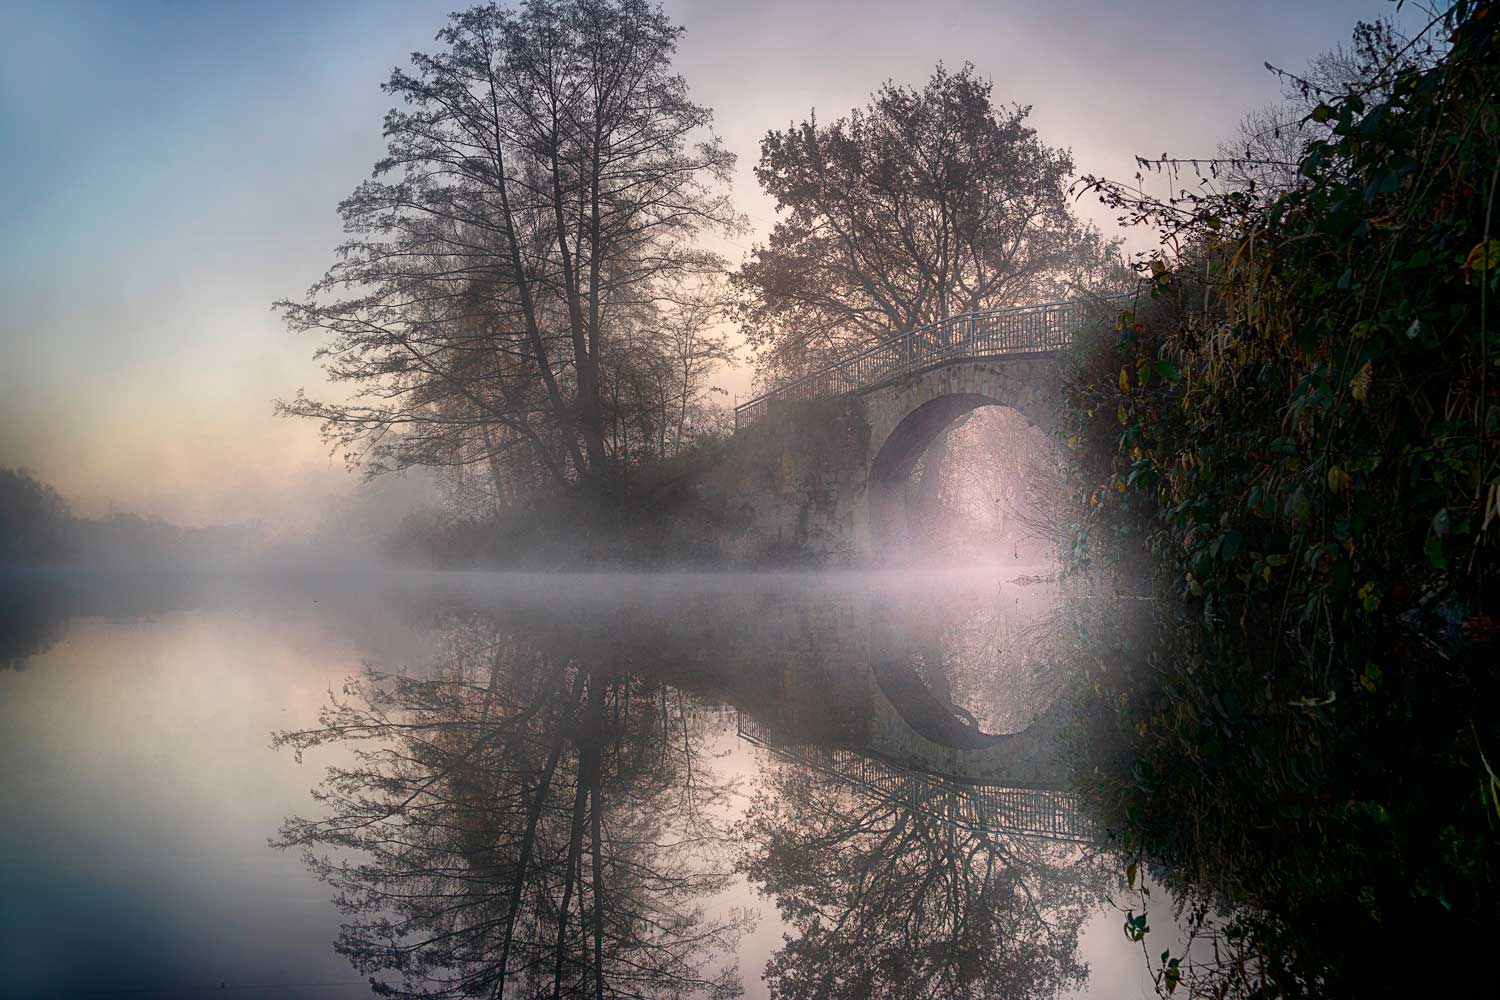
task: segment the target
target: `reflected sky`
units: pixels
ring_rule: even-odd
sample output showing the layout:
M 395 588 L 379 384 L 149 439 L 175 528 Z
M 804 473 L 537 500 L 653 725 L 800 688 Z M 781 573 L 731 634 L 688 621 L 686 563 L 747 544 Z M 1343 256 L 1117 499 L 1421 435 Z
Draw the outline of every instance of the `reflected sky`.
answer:
M 734 932 L 693 960 L 728 968 L 750 998 L 770 995 L 764 973 L 794 996 L 818 973 L 816 940 L 843 942 L 846 959 L 908 963 L 916 945 L 888 938 L 894 900 L 920 897 L 933 865 L 957 848 L 994 862 L 986 881 L 965 877 L 952 885 L 961 913 L 925 897 L 927 949 L 961 925 L 976 928 L 970 946 L 1002 963 L 994 968 L 931 962 L 932 983 L 979 995 L 985 983 L 1008 982 L 1008 995 L 1149 995 L 1135 946 L 1126 944 L 1104 899 L 1114 875 L 1086 849 L 947 822 L 931 792 L 920 811 L 815 766 L 818 753 L 875 763 L 913 788 L 995 775 L 993 745 L 958 751 L 942 744 L 1008 739 L 1046 713 L 1045 665 L 1004 641 L 1045 620 L 1057 594 L 1050 585 L 1013 585 L 1011 572 L 935 582 L 900 578 L 415 576 L 260 587 L 202 582 L 144 602 L 60 597 L 45 608 L 60 623 L 31 631 L 52 637 L 0 674 L 0 789 L 9 819 L 0 831 L 0 958 L 11 995 L 196 995 L 225 986 L 267 995 L 364 995 L 362 977 L 332 947 L 347 922 L 295 851 L 267 846 L 288 817 L 327 818 L 309 793 L 327 766 L 353 763 L 347 739 L 310 739 L 304 763 L 269 746 L 273 731 L 317 732 L 319 709 L 364 669 L 425 684 L 382 706 L 388 719 L 423 706 L 448 733 L 475 708 L 474 691 L 514 690 L 509 711 L 578 722 L 596 683 L 610 710 L 599 715 L 605 856 L 639 841 L 659 844 L 641 857 L 703 882 L 669 899 L 657 884 L 621 891 L 642 906 L 695 910 L 705 923 L 735 917 Z M 810 918 L 808 886 L 891 856 L 902 862 L 882 877 L 891 897 L 821 896 Z M 547 841 L 565 852 L 567 817 L 590 737 L 569 731 L 560 754 L 558 814 Z M 1065 937 L 1028 933 L 1024 913 L 1006 916 L 1002 884 L 1037 895 Z M 715 844 L 670 858 L 659 845 L 680 842 L 686 781 Z M 470 834 L 508 843 L 517 826 L 489 805 L 466 820 Z M 503 758 L 535 778 L 559 729 L 528 722 L 538 753 Z M 851 840 L 805 872 L 819 829 L 848 820 Z M 912 734 L 931 720 L 929 699 L 950 709 L 951 727 Z M 748 725 L 775 734 L 776 751 L 740 737 Z M 826 938 L 841 915 L 868 933 Z M 882 686 L 879 669 L 901 673 L 908 686 Z M 505 766 L 491 762 L 475 774 L 499 782 Z M 877 987 L 846 983 L 836 995 L 864 995 Z M 621 880 L 636 862 L 618 861 L 606 877 Z M 586 986 L 587 949 L 570 984 Z M 561 888 L 543 869 L 536 894 Z M 900 851 L 881 847 L 899 829 Z M 876 995 L 901 993 L 883 980 Z
M 267 749 L 269 730 L 311 707 L 361 661 L 353 644 L 301 621 L 220 612 L 184 612 L 136 623 L 85 620 L 72 623 L 62 640 L 0 680 L 0 780 L 8 817 L 0 832 L 4 964 L 14 997 L 139 987 L 183 995 L 188 986 L 358 980 L 326 947 L 338 925 L 324 892 L 308 882 L 297 858 L 266 849 L 266 838 L 282 815 L 301 806 L 312 774 Z

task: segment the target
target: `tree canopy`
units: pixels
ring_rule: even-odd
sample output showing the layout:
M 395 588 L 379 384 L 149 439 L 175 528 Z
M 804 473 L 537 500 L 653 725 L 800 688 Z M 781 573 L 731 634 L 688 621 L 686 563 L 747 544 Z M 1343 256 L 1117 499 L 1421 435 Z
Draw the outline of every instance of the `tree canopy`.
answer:
M 625 462 L 631 437 L 618 423 L 635 422 L 635 441 L 661 442 L 663 424 L 682 427 L 682 406 L 703 390 L 701 369 L 682 372 L 681 359 L 705 354 L 664 331 L 703 330 L 705 315 L 695 304 L 723 262 L 696 244 L 700 231 L 738 225 L 722 187 L 734 160 L 711 132 L 711 111 L 693 102 L 670 61 L 681 30 L 647 0 L 533 0 L 516 10 L 491 3 L 455 13 L 437 38 L 442 48 L 393 71 L 383 89 L 401 101 L 384 119 L 387 154 L 339 209 L 351 238 L 338 249 L 338 260 L 303 300 L 277 303 L 291 327 L 323 335 L 318 353 L 331 380 L 351 386 L 349 401 L 318 401 L 302 395 L 280 405 L 283 412 L 322 420 L 326 438 L 373 472 L 419 465 L 486 465 L 495 473 L 561 484 L 600 483 Z M 664 391 L 623 371 L 619 350 L 629 340 L 637 364 L 644 340 L 663 358 L 663 375 L 677 380 Z
M 800 125 L 767 133 L 755 175 L 782 215 L 765 243 L 757 246 L 735 275 L 743 332 L 760 353 L 763 378 L 792 377 L 845 349 L 892 337 L 922 324 L 964 312 L 1057 297 L 1074 287 L 1105 279 L 1117 247 L 1074 216 L 1068 192 L 1074 166 L 1069 152 L 1046 145 L 1028 123 L 1029 107 L 995 105 L 992 85 L 967 64 L 955 73 L 940 65 L 922 89 L 886 83 L 866 105 L 831 123 L 820 123 L 815 113 Z

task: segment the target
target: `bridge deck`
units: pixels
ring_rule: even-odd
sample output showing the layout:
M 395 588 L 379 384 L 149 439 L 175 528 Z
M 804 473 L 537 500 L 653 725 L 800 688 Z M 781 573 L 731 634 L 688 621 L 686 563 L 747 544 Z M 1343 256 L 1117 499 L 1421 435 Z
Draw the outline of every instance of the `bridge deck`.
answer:
M 1089 314 L 1104 305 L 1123 302 L 1129 295 L 1115 295 L 965 313 L 914 329 L 891 340 L 851 353 L 823 369 L 776 388 L 735 407 L 735 428 L 747 426 L 766 415 L 772 401 L 810 399 L 863 391 L 887 381 L 947 362 L 1055 352 L 1066 347 Z

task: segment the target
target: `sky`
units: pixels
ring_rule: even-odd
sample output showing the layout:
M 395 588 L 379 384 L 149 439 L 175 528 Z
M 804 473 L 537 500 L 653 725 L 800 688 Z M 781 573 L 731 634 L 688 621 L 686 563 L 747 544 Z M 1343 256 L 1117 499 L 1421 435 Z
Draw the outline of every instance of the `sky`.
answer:
M 309 336 L 289 334 L 269 304 L 300 295 L 326 270 L 342 234 L 336 208 L 381 155 L 380 122 L 390 103 L 379 84 L 415 50 L 427 50 L 453 3 L 325 0 L 314 2 L 3 2 L 0 27 L 0 467 L 22 466 L 51 483 L 84 515 L 129 512 L 194 525 L 249 522 L 307 527 L 357 484 L 308 423 L 273 416 L 274 399 L 324 389 Z M 920 86 L 940 60 L 955 68 L 968 60 L 994 82 L 997 100 L 1033 106 L 1032 122 L 1045 142 L 1072 149 L 1079 173 L 1133 177 L 1135 155 L 1211 155 L 1245 112 L 1275 101 L 1279 91 L 1264 62 L 1294 69 L 1347 38 L 1356 21 L 1394 13 L 1386 0 L 1230 2 L 859 2 L 680 0 L 663 6 L 686 30 L 675 61 L 696 100 L 715 109 L 716 130 L 739 159 L 733 195 L 753 229 L 726 248 L 734 263 L 771 229 L 775 206 L 757 190 L 752 173 L 762 135 L 817 113 L 828 120 L 845 114 L 887 80 Z M 743 366 L 720 376 L 731 396 L 750 392 L 751 371 Z M 1112 215 L 1085 198 L 1079 211 L 1112 233 Z

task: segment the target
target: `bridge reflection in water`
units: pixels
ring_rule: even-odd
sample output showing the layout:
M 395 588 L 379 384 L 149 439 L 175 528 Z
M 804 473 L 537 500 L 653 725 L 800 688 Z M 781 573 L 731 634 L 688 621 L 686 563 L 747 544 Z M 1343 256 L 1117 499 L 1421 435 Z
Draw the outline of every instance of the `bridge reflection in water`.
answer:
M 1080 809 L 1076 794 L 1057 789 L 959 781 L 936 774 L 926 773 L 877 756 L 848 749 L 796 744 L 779 739 L 769 730 L 741 712 L 737 714 L 737 731 L 740 738 L 792 762 L 809 767 L 881 799 L 971 831 L 1014 835 L 1067 843 L 1087 844 L 1099 841 L 1098 831 Z
M 353 754 L 354 763 L 331 769 L 312 815 L 287 817 L 276 843 L 304 850 L 313 875 L 335 889 L 345 914 L 336 947 L 395 996 L 569 996 L 736 997 L 757 965 L 770 996 L 840 999 L 984 996 L 1052 1000 L 1087 983 L 1080 939 L 1115 874 L 1068 789 L 1057 737 L 1066 714 L 1043 665 L 1004 638 L 1051 602 L 1037 589 L 1003 586 L 988 572 L 972 575 L 844 577 L 518 578 L 435 596 L 429 606 L 440 631 L 431 662 L 412 670 L 370 671 L 352 680 L 310 727 L 277 734 L 277 743 L 296 752 Z M 779 944 L 750 937 L 756 918 L 780 921 Z

